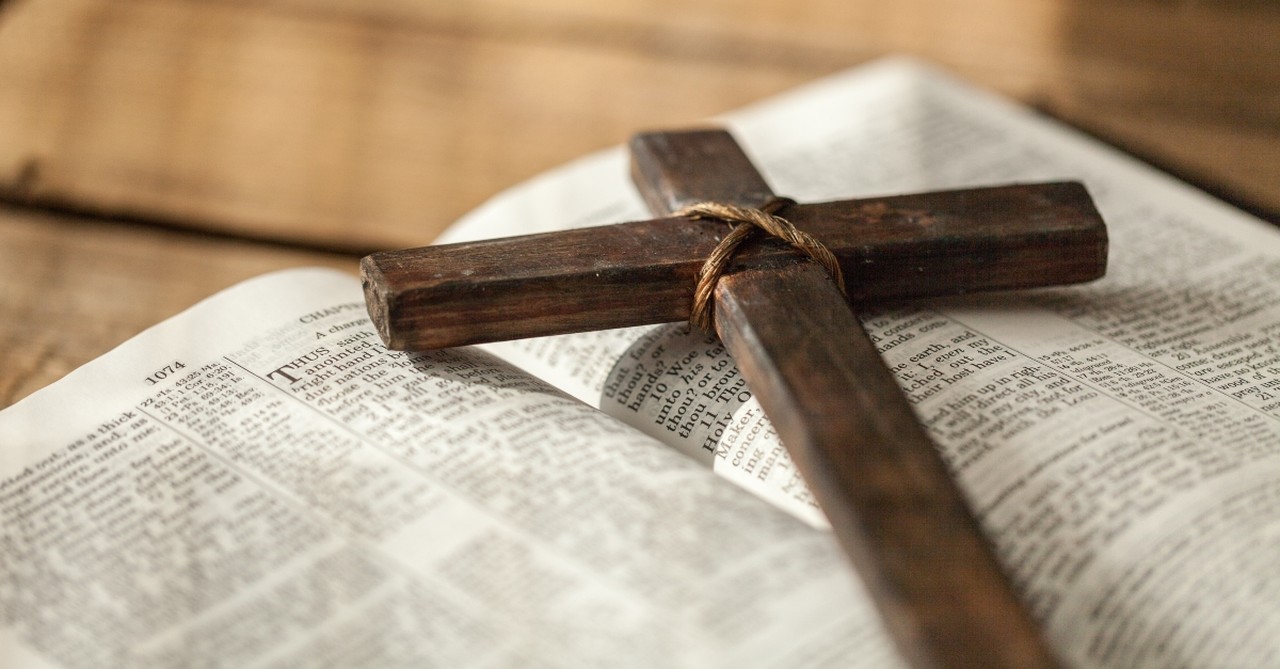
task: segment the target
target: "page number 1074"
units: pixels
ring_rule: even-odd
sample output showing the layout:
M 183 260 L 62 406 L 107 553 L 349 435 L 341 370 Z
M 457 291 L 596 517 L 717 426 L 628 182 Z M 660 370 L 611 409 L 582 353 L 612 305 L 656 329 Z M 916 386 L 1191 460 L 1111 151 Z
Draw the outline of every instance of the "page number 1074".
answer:
M 178 371 L 185 368 L 185 364 L 176 361 L 154 372 L 145 378 L 146 382 L 150 385 L 154 385 L 170 377 Z

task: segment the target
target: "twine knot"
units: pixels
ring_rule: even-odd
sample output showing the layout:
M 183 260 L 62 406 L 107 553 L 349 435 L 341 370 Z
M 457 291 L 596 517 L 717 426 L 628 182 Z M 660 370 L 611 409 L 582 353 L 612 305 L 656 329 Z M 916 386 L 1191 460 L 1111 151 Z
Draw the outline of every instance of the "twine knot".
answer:
M 783 240 L 823 266 L 835 282 L 841 293 L 845 294 L 842 272 L 835 256 L 826 246 L 775 213 L 795 203 L 792 199 L 774 196 L 759 208 L 740 207 L 716 202 L 700 202 L 682 208 L 673 215 L 699 219 L 718 220 L 733 225 L 732 229 L 711 253 L 699 271 L 689 323 L 708 333 L 713 332 L 714 324 L 713 294 L 716 283 L 727 268 L 738 247 L 758 230 Z

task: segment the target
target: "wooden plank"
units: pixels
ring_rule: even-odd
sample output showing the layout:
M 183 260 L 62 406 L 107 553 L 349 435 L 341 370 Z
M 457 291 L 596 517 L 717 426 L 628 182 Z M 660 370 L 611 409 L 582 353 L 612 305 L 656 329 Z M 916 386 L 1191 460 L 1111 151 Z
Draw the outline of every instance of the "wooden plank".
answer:
M 915 54 L 1141 149 L 1143 153 L 1280 208 L 1280 100 L 1270 93 L 1280 88 L 1280 11 L 1264 3 L 1217 2 L 1171 7 L 1163 3 L 1090 0 L 978 0 L 963 5 L 936 0 L 885 2 L 710 0 L 682 3 L 484 0 L 465 3 L 425 3 L 402 0 L 275 0 L 266 4 L 183 0 L 70 0 L 12 4 L 0 18 L 0 191 L 45 202 L 176 219 L 191 226 L 351 248 L 407 246 L 428 241 L 449 222 L 505 186 L 590 150 L 618 143 L 635 129 L 683 125 L 885 53 Z M 1191 127 L 1196 143 L 1183 142 L 1185 135 L 1150 128 Z
M 355 259 L 277 249 L 230 240 L 40 214 L 0 207 L 0 408 L 6 407 L 155 323 L 236 282 L 277 268 L 312 265 L 355 271 Z
M 517 237 L 383 252 L 361 261 L 367 301 L 383 342 L 395 349 L 437 348 L 509 339 L 688 319 L 697 271 L 728 229 L 723 223 L 672 218 Z M 1088 281 L 1101 276 L 1106 266 L 1107 238 L 1102 222 L 1082 186 L 1068 183 L 965 190 L 792 206 L 785 214 L 792 223 L 824 242 L 841 263 L 851 299 L 865 300 L 938 295 Z M 797 252 L 775 239 L 743 249 L 729 269 L 793 264 Z
M 770 0 L 676 2 L 565 0 L 531 3 L 520 0 L 482 0 L 464 5 L 399 1 L 324 0 L 329 10 L 400 19 L 491 26 L 507 35 L 525 25 L 527 32 L 579 42 L 592 39 L 630 49 L 661 43 L 668 59 L 716 58 L 749 66 L 762 63 L 820 74 L 880 53 L 910 53 L 939 63 L 969 79 L 1035 105 L 1087 130 L 1101 130 L 1108 139 L 1206 183 L 1220 185 L 1280 212 L 1280 101 L 1271 93 L 1280 87 L 1280 5 L 1258 0 L 1212 0 L 1174 5 L 1146 0 L 975 0 L 963 3 L 926 0 L 884 2 L 817 0 L 783 3 Z M 1198 139 L 1190 145 L 1182 140 L 1185 130 Z M 272 0 L 284 6 L 301 7 L 292 0 Z
M 1033 669 L 1059 666 L 1032 620 L 1019 603 L 943 463 L 857 319 L 821 268 L 811 262 L 788 267 L 742 271 L 721 278 L 716 291 L 716 328 L 830 522 L 836 536 L 858 570 L 900 652 L 915 667 Z
M 0 29 L 0 181 L 35 201 L 86 203 L 110 212 L 155 214 L 226 231 L 360 248 L 406 246 L 430 241 L 445 225 L 505 187 L 568 159 L 619 141 L 636 126 L 661 116 L 702 117 L 801 80 L 771 67 L 756 68 L 746 85 L 727 75 L 723 64 L 705 63 L 657 69 L 648 55 L 580 46 L 496 40 L 329 18 L 307 19 L 246 6 L 164 1 L 70 0 L 19 5 Z M 733 96 L 718 95 L 715 80 L 736 91 Z M 602 90 L 603 81 L 627 81 L 629 86 Z

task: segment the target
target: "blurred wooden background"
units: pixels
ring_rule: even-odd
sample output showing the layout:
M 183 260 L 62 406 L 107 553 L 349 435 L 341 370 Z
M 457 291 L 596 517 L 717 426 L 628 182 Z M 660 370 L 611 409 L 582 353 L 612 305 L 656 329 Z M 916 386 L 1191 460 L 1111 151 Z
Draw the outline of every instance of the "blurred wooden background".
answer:
M 318 263 L 352 270 L 367 250 L 427 243 L 452 220 L 505 187 L 584 153 L 621 142 L 636 129 L 686 124 L 886 54 L 912 54 L 1021 101 L 1129 151 L 1275 222 L 1280 216 L 1280 6 L 1261 0 L 608 0 L 0 0 L 0 407 L 7 406 L 151 324 L 238 280 L 279 267 Z

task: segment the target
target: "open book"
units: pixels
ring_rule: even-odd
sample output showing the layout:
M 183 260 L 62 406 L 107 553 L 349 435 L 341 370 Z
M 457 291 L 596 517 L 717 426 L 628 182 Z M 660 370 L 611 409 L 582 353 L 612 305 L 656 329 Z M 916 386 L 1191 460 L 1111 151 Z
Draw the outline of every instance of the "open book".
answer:
M 0 414 L 0 663 L 22 667 L 186 666 L 701 667 L 889 667 L 898 661 L 799 477 L 721 345 L 678 324 L 530 340 L 424 354 L 387 353 L 372 334 L 356 278 L 318 269 L 272 274 L 229 289 L 146 332 Z M 1112 260 L 1108 278 L 1091 285 L 886 306 L 865 321 L 1056 650 L 1072 665 L 1115 667 L 1257 667 L 1280 657 L 1280 233 L 1104 147 L 911 62 L 887 61 L 823 81 L 723 118 L 779 192 L 803 201 L 1036 180 L 1083 179 L 1110 225 Z M 448 231 L 448 241 L 648 218 L 616 149 L 542 176 L 495 199 Z

